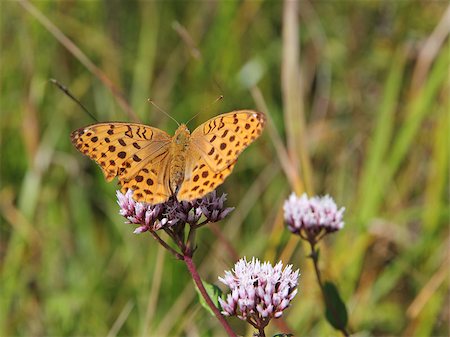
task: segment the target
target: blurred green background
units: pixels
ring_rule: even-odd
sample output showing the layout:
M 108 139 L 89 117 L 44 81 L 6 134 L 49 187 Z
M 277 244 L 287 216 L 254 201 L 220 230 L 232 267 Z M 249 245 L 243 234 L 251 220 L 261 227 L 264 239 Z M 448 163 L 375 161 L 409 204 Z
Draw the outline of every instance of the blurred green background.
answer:
M 119 214 L 115 198 L 116 183 L 106 183 L 99 168 L 71 146 L 69 132 L 94 121 L 47 80 L 57 78 L 101 120 L 139 121 L 173 132 L 177 125 L 146 102 L 150 97 L 181 123 L 200 113 L 190 124 L 191 128 L 220 113 L 245 108 L 263 110 L 272 118 L 263 136 L 241 155 L 234 172 L 218 190 L 228 193 L 227 205 L 237 207 L 233 214 L 217 225 L 224 237 L 230 240 L 238 255 L 294 264 L 301 272 L 300 292 L 283 318 L 296 336 L 338 336 L 324 319 L 322 302 L 306 246 L 287 232 L 282 220 L 282 203 L 291 191 L 333 195 L 338 205 L 346 207 L 345 228 L 321 241 L 321 268 L 325 278 L 336 282 L 349 309 L 350 330 L 358 336 L 449 336 L 449 190 L 449 49 L 450 11 L 445 1 L 295 1 L 243 1 L 153 2 L 95 1 L 2 1 L 1 6 L 1 56 L 0 317 L 0 336 L 224 336 L 221 326 L 199 304 L 186 267 L 161 250 L 150 235 L 135 235 Z M 200 230 L 195 260 L 205 281 L 213 282 L 237 261 L 210 227 Z M 253 331 L 236 319 L 230 319 L 238 334 L 250 336 Z M 268 333 L 281 332 L 273 323 Z M 222 94 L 223 101 L 213 103 Z

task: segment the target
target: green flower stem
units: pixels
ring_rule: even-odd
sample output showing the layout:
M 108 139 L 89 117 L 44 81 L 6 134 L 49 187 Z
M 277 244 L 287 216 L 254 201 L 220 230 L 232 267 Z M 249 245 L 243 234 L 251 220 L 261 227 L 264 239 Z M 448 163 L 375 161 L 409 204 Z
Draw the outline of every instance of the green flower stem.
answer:
M 309 257 L 313 260 L 313 263 L 317 280 L 323 296 L 324 302 L 328 301 L 327 300 L 321 277 L 321 274 L 318 265 L 319 254 L 315 247 L 316 241 L 308 240 L 310 244 L 311 248 L 311 253 Z M 338 330 L 346 337 L 350 336 L 349 332 L 344 328 Z M 333 315 L 337 316 L 337 315 L 334 311 Z M 329 308 L 333 311 L 333 307 Z M 327 306 L 326 302 L 325 305 Z

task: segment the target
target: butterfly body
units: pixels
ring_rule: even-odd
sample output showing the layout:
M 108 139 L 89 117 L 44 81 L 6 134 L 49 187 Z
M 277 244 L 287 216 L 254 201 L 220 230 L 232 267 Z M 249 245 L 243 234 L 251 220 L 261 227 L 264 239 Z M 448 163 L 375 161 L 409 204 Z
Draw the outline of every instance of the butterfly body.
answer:
M 190 132 L 185 124 L 181 124 L 175 133 L 172 139 L 170 146 L 170 153 L 169 176 L 169 183 L 170 189 L 173 194 L 176 194 L 184 179 L 185 172 L 186 158 L 189 149 L 190 139 Z
M 117 176 L 123 192 L 129 189 L 134 191 L 133 196 L 135 200 L 155 204 L 164 202 L 174 195 L 180 200 L 193 200 L 201 197 L 218 187 L 232 171 L 240 153 L 261 134 L 265 124 L 265 114 L 249 110 L 240 110 L 220 115 L 202 124 L 191 133 L 184 124 L 180 125 L 172 138 L 162 130 L 142 124 L 117 122 L 98 123 L 74 131 L 71 136 L 72 142 L 78 150 L 98 163 L 108 181 Z

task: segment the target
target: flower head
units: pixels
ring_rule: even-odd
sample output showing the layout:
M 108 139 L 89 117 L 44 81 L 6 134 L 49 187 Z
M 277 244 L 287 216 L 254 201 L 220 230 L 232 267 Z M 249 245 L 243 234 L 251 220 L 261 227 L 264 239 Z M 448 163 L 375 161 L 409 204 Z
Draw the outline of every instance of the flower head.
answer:
M 234 210 L 234 207 L 223 207 L 226 200 L 226 194 L 222 194 L 219 198 L 217 195 L 215 190 L 204 197 L 202 199 L 198 199 L 197 206 L 202 214 L 204 215 L 209 222 L 217 222 L 223 219 L 230 213 Z
M 150 230 L 157 230 L 160 223 L 159 218 L 162 216 L 163 208 L 161 204 L 154 205 L 150 205 L 145 203 L 137 202 L 132 198 L 133 190 L 128 190 L 125 195 L 118 191 L 116 192 L 117 196 L 117 201 L 120 207 L 119 213 L 127 219 L 127 223 L 138 225 L 140 226 L 135 229 L 134 233 L 138 234 Z
M 269 323 L 270 319 L 280 317 L 297 293 L 299 270 L 292 271 L 292 265 L 288 265 L 284 269 L 281 261 L 277 263 L 274 267 L 268 262 L 261 263 L 258 259 L 254 258 L 248 262 L 245 257 L 237 262 L 232 271 L 225 271 L 224 277 L 219 277 L 219 280 L 230 288 L 231 292 L 227 295 L 226 300 L 218 298 L 223 310 L 222 313 L 228 316 L 236 316 L 241 319 L 251 322 L 253 326 L 263 328 Z
M 144 202 L 138 202 L 133 199 L 133 191 L 130 189 L 124 194 L 117 190 L 117 201 L 120 207 L 119 213 L 126 218 L 128 223 L 138 225 L 134 232 L 138 234 L 149 230 L 154 231 L 164 228 L 169 228 L 178 224 L 188 224 L 195 226 L 203 215 L 207 222 L 215 222 L 221 220 L 235 208 L 228 208 L 224 207 L 225 195 L 218 197 L 215 191 L 199 199 L 192 201 L 179 201 L 172 197 L 164 203 L 153 205 L 148 204 Z
M 338 209 L 333 199 L 327 195 L 323 197 L 314 197 L 310 198 L 305 194 L 299 197 L 293 192 L 284 204 L 284 217 L 290 231 L 296 234 L 302 235 L 305 234 L 308 239 L 316 238 L 320 234 L 333 232 L 341 229 L 344 225 L 343 219 L 344 207 Z

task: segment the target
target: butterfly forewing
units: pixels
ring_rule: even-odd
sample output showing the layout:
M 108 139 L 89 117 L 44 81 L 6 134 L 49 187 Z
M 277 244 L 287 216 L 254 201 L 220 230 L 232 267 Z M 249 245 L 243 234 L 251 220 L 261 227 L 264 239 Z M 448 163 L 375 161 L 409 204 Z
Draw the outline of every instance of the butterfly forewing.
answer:
M 185 178 L 177 196 L 178 200 L 190 200 L 201 197 L 219 186 L 231 172 L 240 153 L 261 134 L 265 124 L 265 116 L 261 113 L 248 110 L 242 110 L 223 114 L 204 123 L 194 130 L 191 136 L 191 143 L 186 158 Z
M 172 138 L 163 131 L 155 128 L 139 124 L 111 122 L 113 123 L 101 123 L 88 126 L 74 131 L 71 136 L 72 142 L 78 150 L 98 163 L 104 173 L 108 182 L 118 175 L 126 179 L 131 179 L 133 174 L 137 173 L 136 169 L 142 158 L 148 160 L 168 147 Z

